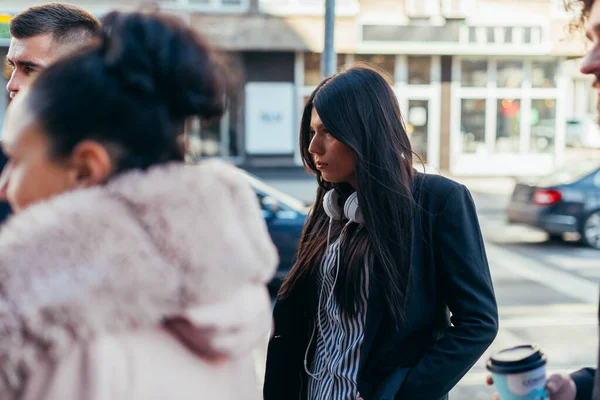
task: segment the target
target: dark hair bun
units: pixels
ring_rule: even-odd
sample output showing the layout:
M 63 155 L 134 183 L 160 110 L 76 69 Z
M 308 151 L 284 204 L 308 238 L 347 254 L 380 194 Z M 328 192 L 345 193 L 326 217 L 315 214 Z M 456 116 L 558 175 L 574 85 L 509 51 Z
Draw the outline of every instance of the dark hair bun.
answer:
M 226 72 L 224 67 L 208 44 L 197 34 L 180 20 L 166 15 L 133 13 L 128 15 L 113 11 L 103 19 L 103 37 L 100 50 L 104 57 L 106 68 L 119 79 L 125 90 L 141 96 L 151 96 L 166 105 L 173 120 L 181 120 L 189 116 L 197 115 L 206 119 L 222 115 L 226 105 Z

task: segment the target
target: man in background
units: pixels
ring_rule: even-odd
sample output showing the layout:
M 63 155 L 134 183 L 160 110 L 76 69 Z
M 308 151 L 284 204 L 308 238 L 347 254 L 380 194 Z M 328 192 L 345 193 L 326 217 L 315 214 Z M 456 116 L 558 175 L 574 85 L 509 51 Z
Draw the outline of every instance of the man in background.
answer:
M 7 62 L 12 71 L 7 87 L 11 100 L 32 81 L 35 75 L 59 58 L 89 43 L 100 28 L 100 21 L 84 9 L 75 6 L 58 3 L 53 3 L 45 5 L 32 7 L 12 18 L 10 25 L 11 40 L 7 56 Z M 0 224 L 11 214 L 10 206 L 4 202 L 0 202 Z M 6 156 L 0 150 L 0 171 L 6 166 L 7 160 Z

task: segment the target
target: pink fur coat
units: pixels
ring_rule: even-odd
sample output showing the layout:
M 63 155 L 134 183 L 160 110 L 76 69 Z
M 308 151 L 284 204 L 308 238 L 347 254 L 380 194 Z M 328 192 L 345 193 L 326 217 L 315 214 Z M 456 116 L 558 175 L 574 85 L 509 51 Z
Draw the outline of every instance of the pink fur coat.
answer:
M 130 172 L 114 179 L 104 186 L 73 191 L 35 205 L 10 219 L 0 231 L 0 400 L 124 400 L 251 399 L 258 398 L 251 356 L 215 365 L 196 357 L 161 327 L 166 316 L 179 315 L 192 308 L 225 300 L 243 286 L 253 282 L 267 283 L 277 266 L 277 253 L 270 239 L 254 193 L 240 170 L 221 162 L 210 161 L 196 166 L 173 164 L 157 167 L 145 172 Z

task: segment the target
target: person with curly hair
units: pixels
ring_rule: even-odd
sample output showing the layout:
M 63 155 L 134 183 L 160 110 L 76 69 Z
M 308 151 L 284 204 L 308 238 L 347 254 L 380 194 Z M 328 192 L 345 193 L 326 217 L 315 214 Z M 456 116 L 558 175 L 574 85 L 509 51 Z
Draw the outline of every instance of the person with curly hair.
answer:
M 271 326 L 270 309 L 266 286 L 277 267 L 277 256 L 254 192 L 242 171 L 221 161 L 207 160 L 192 166 L 184 164 L 183 128 L 186 118 L 194 116 L 207 120 L 223 116 L 229 92 L 228 71 L 218 54 L 203 37 L 176 17 L 162 14 L 112 12 L 103 17 L 102 27 L 89 46 L 69 54 L 37 72 L 9 105 L 0 143 L 9 160 L 0 177 L 0 200 L 8 201 L 14 212 L 0 231 L 0 400 L 190 400 L 194 399 L 243 400 L 261 399 L 252 351 L 267 336 Z M 227 330 L 212 340 L 201 329 L 236 325 L 252 315 L 256 305 L 268 315 L 249 334 L 254 346 L 239 337 L 247 323 L 229 334 Z M 205 347 L 234 350 L 217 358 L 197 356 Z M 250 301 L 245 295 L 259 288 L 262 296 Z M 228 307 L 232 299 L 245 299 L 234 310 Z

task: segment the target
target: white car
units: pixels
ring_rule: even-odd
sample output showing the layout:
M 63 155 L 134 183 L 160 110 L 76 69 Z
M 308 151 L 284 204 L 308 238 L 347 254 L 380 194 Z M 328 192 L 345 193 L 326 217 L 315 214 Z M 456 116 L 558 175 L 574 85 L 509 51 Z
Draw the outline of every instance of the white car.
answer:
M 596 118 L 591 116 L 587 116 L 580 119 L 567 120 L 566 139 L 566 145 L 572 147 L 579 147 L 595 149 L 600 149 L 600 127 Z

